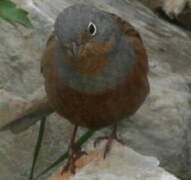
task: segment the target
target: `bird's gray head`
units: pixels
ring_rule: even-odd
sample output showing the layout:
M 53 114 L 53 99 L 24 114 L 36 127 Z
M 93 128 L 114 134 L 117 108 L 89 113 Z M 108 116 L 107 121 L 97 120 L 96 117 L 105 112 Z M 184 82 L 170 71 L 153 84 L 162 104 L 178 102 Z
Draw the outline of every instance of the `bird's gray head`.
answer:
M 118 21 L 111 14 L 98 9 L 98 8 L 87 5 L 77 4 L 63 10 L 57 17 L 55 25 L 55 34 L 59 40 L 55 49 L 54 58 L 54 64 L 57 70 L 59 78 L 64 84 L 79 91 L 89 93 L 93 93 L 102 92 L 114 88 L 124 81 L 135 60 L 132 47 L 129 43 L 123 32 L 120 28 Z
M 75 51 L 76 49 L 79 50 L 79 46 L 84 45 L 88 43 L 105 43 L 111 40 L 112 36 L 114 39 L 112 40 L 116 42 L 117 42 L 120 36 L 118 25 L 116 23 L 109 13 L 107 13 L 95 7 L 89 5 L 77 4 L 65 9 L 58 16 L 56 20 L 55 27 L 55 33 L 60 41 L 66 46 L 64 47 L 68 47 Z M 112 45 L 114 45 L 114 42 L 113 43 Z

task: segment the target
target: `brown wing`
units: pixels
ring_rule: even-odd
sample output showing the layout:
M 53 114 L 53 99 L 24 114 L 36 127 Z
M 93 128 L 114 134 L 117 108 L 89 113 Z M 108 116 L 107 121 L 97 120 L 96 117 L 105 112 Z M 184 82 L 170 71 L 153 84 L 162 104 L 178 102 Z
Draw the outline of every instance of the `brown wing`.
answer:
M 51 58 L 50 58 L 52 55 L 53 50 L 55 46 L 55 44 L 57 40 L 56 36 L 53 34 L 51 34 L 48 39 L 46 45 L 46 49 L 44 51 L 43 55 L 41 59 L 41 63 L 40 68 L 42 75 L 43 73 L 44 65 L 45 67 L 47 63 L 50 63 Z
M 127 38 L 129 43 L 130 43 L 134 50 L 134 53 L 137 58 L 138 62 L 142 69 L 143 72 L 144 70 L 147 75 L 148 71 L 148 59 L 144 45 L 140 35 L 131 24 L 130 24 L 121 18 L 117 16 L 114 14 L 112 14 L 113 17 L 117 22 L 118 23 L 121 30 L 125 35 Z

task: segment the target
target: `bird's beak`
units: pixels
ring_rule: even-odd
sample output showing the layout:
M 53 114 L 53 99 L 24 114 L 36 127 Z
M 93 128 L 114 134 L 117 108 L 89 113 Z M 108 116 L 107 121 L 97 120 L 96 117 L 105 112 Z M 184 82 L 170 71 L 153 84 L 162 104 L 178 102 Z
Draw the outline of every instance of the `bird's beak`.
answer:
M 71 51 L 73 55 L 73 56 L 77 56 L 78 55 L 79 47 L 76 42 L 72 42 L 71 47 Z

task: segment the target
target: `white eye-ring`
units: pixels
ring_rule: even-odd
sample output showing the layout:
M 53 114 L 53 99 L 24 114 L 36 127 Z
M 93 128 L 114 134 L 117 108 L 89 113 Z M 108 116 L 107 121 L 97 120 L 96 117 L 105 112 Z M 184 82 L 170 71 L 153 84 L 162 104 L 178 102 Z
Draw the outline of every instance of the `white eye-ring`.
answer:
M 94 23 L 90 22 L 88 26 L 88 32 L 89 32 L 91 36 L 95 36 L 97 31 L 97 29 Z

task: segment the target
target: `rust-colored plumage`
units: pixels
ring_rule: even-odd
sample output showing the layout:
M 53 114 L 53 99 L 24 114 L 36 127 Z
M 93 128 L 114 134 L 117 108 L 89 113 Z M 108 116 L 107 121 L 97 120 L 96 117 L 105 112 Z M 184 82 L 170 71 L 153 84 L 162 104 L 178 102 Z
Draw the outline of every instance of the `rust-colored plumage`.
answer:
M 42 70 L 45 80 L 45 86 L 50 103 L 59 114 L 64 117 L 77 126 L 84 126 L 92 129 L 96 129 L 115 124 L 119 121 L 130 116 L 137 111 L 144 101 L 149 92 L 149 85 L 147 77 L 148 69 L 148 62 L 147 57 L 143 43 L 139 34 L 130 24 L 115 15 L 111 14 L 112 18 L 117 22 L 120 30 L 132 48 L 136 60 L 134 64 L 132 64 L 131 68 L 121 83 L 114 88 L 111 88 L 103 92 L 91 93 L 80 91 L 63 83 L 54 65 L 54 53 L 60 42 L 55 36 L 51 36 L 44 53 L 41 63 Z M 83 49 L 78 49 L 79 60 L 76 62 L 74 58 L 68 54 L 64 52 L 59 55 L 63 57 L 63 61 L 68 61 L 68 63 L 74 63 L 78 73 L 89 76 L 97 72 L 106 67 L 110 59 L 104 56 L 108 49 L 112 48 L 112 44 L 115 40 L 112 36 L 105 44 L 88 42 Z M 78 38 L 78 42 L 84 42 L 90 38 L 83 31 Z M 113 76 L 118 76 L 118 72 L 113 72 Z M 95 78 L 102 79 L 101 75 Z

